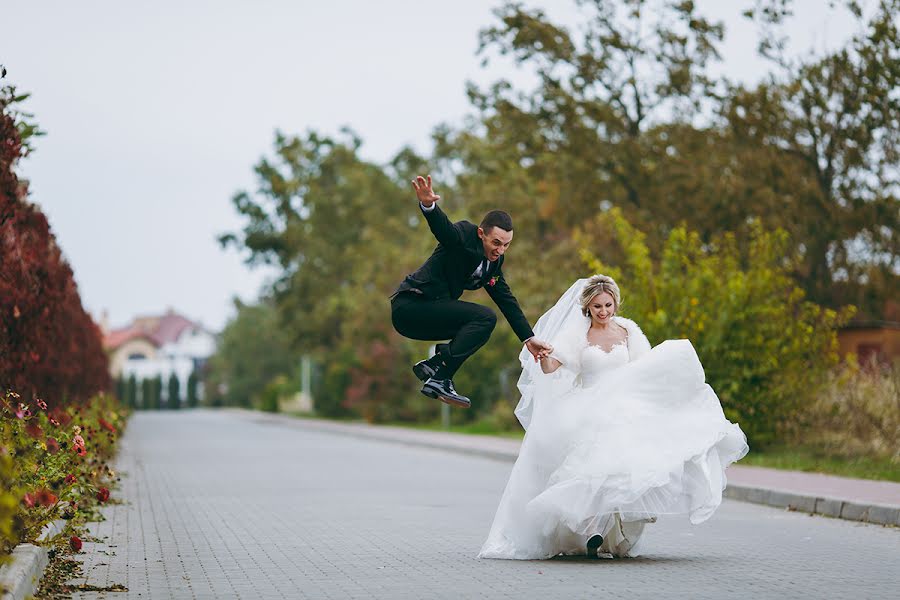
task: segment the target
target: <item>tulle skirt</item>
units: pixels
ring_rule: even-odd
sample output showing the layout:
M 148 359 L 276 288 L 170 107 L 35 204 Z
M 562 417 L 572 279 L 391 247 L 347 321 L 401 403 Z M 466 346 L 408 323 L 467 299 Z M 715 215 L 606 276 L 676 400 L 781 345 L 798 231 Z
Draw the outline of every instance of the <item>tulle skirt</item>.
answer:
M 617 556 L 638 555 L 638 542 L 645 525 L 664 515 L 686 515 L 694 524 L 707 520 L 721 503 L 726 467 L 748 453 L 746 438 L 738 425 L 727 421 L 715 392 L 705 382 L 704 373 L 693 347 L 686 339 L 664 342 L 639 359 L 603 373 L 591 382 L 554 395 L 551 386 L 535 392 L 533 416 L 480 558 L 538 559 L 563 554 L 585 554 L 585 541 L 598 532 L 606 538 L 601 551 Z

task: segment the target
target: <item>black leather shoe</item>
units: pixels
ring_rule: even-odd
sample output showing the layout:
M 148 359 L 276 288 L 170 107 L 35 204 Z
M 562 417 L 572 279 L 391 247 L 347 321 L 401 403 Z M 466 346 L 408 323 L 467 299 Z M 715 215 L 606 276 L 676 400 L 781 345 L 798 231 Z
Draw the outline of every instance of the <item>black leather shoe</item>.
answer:
M 586 544 L 587 554 L 589 557 L 596 558 L 598 557 L 598 551 L 600 547 L 603 543 L 604 539 L 601 535 L 597 534 L 589 538 Z
M 450 405 L 465 408 L 471 407 L 471 401 L 457 392 L 454 388 L 453 383 L 451 379 L 439 379 L 429 378 L 421 389 L 421 393 L 431 398 L 438 399 Z
M 414 373 L 419 380 L 424 382 L 434 376 L 437 370 L 430 364 L 428 360 L 422 360 L 414 365 L 412 369 Z

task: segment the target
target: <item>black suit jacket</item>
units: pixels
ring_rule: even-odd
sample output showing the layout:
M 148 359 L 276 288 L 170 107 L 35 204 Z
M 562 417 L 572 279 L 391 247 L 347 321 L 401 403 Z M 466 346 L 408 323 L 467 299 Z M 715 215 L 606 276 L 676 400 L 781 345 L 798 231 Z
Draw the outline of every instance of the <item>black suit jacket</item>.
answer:
M 483 244 L 477 233 L 478 227 L 469 221 L 451 222 L 439 207 L 435 205 L 431 211 L 422 211 L 431 230 L 439 243 L 425 263 L 415 271 L 404 278 L 394 295 L 403 292 L 415 293 L 429 299 L 458 299 L 465 289 L 477 289 L 483 286 L 509 323 L 518 337 L 523 341 L 533 336 L 533 332 L 518 303 L 505 280 L 502 271 L 504 256 L 489 265 L 487 272 L 482 274 L 481 280 L 471 285 L 472 274 L 484 258 Z

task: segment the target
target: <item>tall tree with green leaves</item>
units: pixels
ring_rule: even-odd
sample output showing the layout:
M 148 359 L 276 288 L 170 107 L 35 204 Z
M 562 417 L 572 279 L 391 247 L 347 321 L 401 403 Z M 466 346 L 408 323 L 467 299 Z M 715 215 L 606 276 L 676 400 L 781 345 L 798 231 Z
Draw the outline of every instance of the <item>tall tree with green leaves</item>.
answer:
M 778 28 L 790 15 L 790 1 L 769 1 L 747 14 L 765 23 L 762 51 L 781 67 L 773 77 L 753 89 L 735 88 L 722 110 L 737 145 L 736 170 L 746 183 L 747 201 L 766 206 L 791 234 L 803 255 L 797 274 L 813 300 L 832 305 L 856 301 L 877 314 L 900 287 L 900 163 L 900 29 L 900 0 L 879 0 L 867 22 L 857 1 L 842 2 L 862 25 L 846 46 L 825 56 L 789 60 L 783 56 L 784 37 L 777 34 Z M 874 301 L 864 292 L 878 285 Z
M 216 352 L 208 363 L 207 389 L 214 390 L 221 388 L 225 390 L 222 400 L 225 405 L 251 407 L 262 392 L 266 385 L 278 375 L 293 376 L 299 368 L 300 355 L 290 347 L 290 332 L 284 327 L 272 302 L 263 300 L 257 304 L 245 304 L 235 298 L 234 305 L 236 312 L 221 334 Z
M 673 119 L 688 121 L 698 114 L 716 83 L 707 74 L 708 65 L 719 57 L 717 47 L 723 37 L 723 26 L 701 16 L 692 1 L 676 2 L 657 0 L 596 0 L 578 2 L 584 15 L 580 30 L 574 32 L 551 22 L 543 11 L 508 2 L 495 12 L 501 23 L 481 32 L 481 53 L 490 61 L 495 54 L 512 56 L 517 63 L 537 74 L 537 89 L 519 91 L 502 79 L 486 90 L 470 89 L 470 95 L 482 118 L 475 128 L 491 149 L 481 152 L 471 170 L 488 178 L 496 175 L 495 169 L 518 171 L 517 165 L 544 188 L 526 191 L 541 198 L 532 213 L 572 227 L 594 213 L 604 201 L 628 209 L 632 214 L 651 222 L 657 199 L 649 196 L 648 183 L 653 181 L 658 156 L 646 134 L 649 129 Z
M 391 329 L 388 297 L 404 274 L 413 270 L 430 249 L 420 226 L 424 221 L 405 181 L 407 174 L 422 164 L 410 150 L 401 151 L 390 165 L 376 165 L 359 158 L 360 139 L 350 132 L 340 139 L 310 133 L 303 137 L 276 135 L 274 156 L 262 159 L 255 169 L 259 184 L 257 193 L 239 192 L 233 199 L 234 206 L 245 221 L 242 231 L 222 236 L 221 243 L 247 251 L 250 264 L 265 263 L 280 266 L 281 274 L 270 290 L 280 320 L 278 326 L 288 336 L 296 358 L 303 352 L 322 362 L 331 361 L 337 352 L 356 358 L 377 340 L 389 340 L 406 348 Z M 339 385 L 327 386 L 329 397 L 315 399 L 320 406 L 331 406 L 336 413 L 347 399 L 346 392 L 353 376 L 350 371 L 368 364 L 353 360 L 335 365 L 337 373 L 326 369 L 326 380 Z M 370 397 L 372 402 L 385 404 L 393 400 L 399 390 L 387 390 Z

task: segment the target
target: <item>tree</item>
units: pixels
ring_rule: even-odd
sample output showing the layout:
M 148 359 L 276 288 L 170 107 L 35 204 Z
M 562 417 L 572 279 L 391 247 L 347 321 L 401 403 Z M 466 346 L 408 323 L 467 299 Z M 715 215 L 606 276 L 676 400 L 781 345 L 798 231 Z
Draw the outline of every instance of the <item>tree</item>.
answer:
M 156 409 L 154 394 L 154 384 L 152 378 L 145 378 L 141 380 L 141 392 L 142 390 L 141 398 L 142 408 L 147 409 Z
M 137 389 L 137 383 L 135 375 L 131 374 L 127 380 L 127 402 L 130 407 L 135 408 L 141 408 L 146 406 L 146 395 L 142 396 L 142 400 L 141 405 L 138 404 Z
M 299 368 L 299 355 L 291 349 L 289 333 L 282 324 L 272 302 L 264 300 L 256 304 L 248 305 L 235 298 L 234 303 L 236 314 L 228 323 L 221 334 L 215 355 L 210 358 L 207 382 L 210 388 L 215 389 L 221 384 L 228 384 L 224 400 L 225 405 L 250 407 L 269 382 L 279 375 L 292 376 Z
M 479 131 L 492 150 L 482 153 L 487 178 L 514 165 L 524 166 L 529 177 L 544 187 L 536 212 L 543 217 L 572 227 L 595 213 L 603 201 L 625 207 L 634 217 L 650 221 L 656 201 L 648 192 L 647 184 L 653 181 L 659 153 L 652 152 L 646 134 L 647 130 L 674 117 L 689 122 L 699 111 L 715 84 L 705 72 L 710 62 L 718 58 L 717 44 L 723 39 L 723 27 L 700 16 L 693 3 L 638 0 L 597 0 L 579 2 L 585 13 L 581 33 L 577 38 L 570 31 L 549 21 L 543 11 L 526 9 L 519 3 L 508 3 L 495 12 L 502 24 L 482 31 L 480 52 L 490 60 L 489 50 L 513 57 L 517 63 L 533 71 L 540 80 L 536 89 L 525 92 L 514 90 L 507 81 L 498 81 L 487 90 L 470 89 L 470 97 L 482 116 L 472 131 Z
M 162 409 L 162 379 L 160 374 L 150 379 L 151 383 L 150 388 L 150 395 L 151 399 L 150 408 L 157 410 Z
M 115 396 L 117 401 L 130 407 L 133 408 L 135 405 L 127 403 L 129 402 L 127 395 L 127 384 L 122 375 L 118 375 L 114 381 Z
M 775 208 L 803 254 L 797 275 L 812 299 L 832 306 L 847 301 L 848 288 L 862 290 L 884 281 L 874 305 L 867 301 L 867 310 L 879 316 L 885 301 L 896 295 L 900 279 L 900 185 L 900 96 L 893 92 L 900 88 L 900 33 L 896 16 L 900 13 L 900 0 L 880 0 L 866 26 L 854 35 L 847 46 L 824 57 L 791 62 L 780 56 L 784 41 L 770 31 L 764 40 L 763 51 L 782 66 L 782 74 L 752 89 L 735 88 L 722 111 L 737 142 L 743 178 L 749 183 L 751 197 Z M 789 13 L 789 7 L 762 13 L 774 27 L 779 25 Z M 846 4 L 860 20 L 863 14 L 856 2 Z M 864 300 L 865 294 L 857 294 L 855 299 Z
M 334 139 L 310 133 L 304 137 L 276 135 L 274 158 L 263 158 L 256 168 L 260 191 L 255 196 L 241 191 L 232 200 L 245 222 L 243 231 L 222 236 L 221 243 L 249 251 L 249 263 L 272 262 L 282 269 L 281 277 L 272 285 L 271 296 L 278 318 L 267 330 L 277 329 L 294 351 L 277 353 L 292 360 L 289 373 L 295 373 L 301 351 L 322 362 L 331 361 L 335 355 L 353 356 L 387 334 L 400 348 L 406 362 L 407 347 L 397 334 L 386 333 L 374 325 L 390 322 L 388 297 L 405 272 L 410 272 L 430 249 L 428 237 L 415 229 L 424 222 L 407 187 L 390 172 L 406 174 L 417 159 L 411 151 L 403 151 L 385 168 L 359 159 L 360 140 L 350 132 L 345 139 Z M 352 378 L 365 376 L 351 360 L 326 366 L 326 397 L 316 397 L 317 408 L 329 407 L 339 414 Z M 247 403 L 252 395 L 258 394 L 275 373 L 259 370 L 243 381 L 253 384 L 251 389 L 238 384 L 242 377 L 228 379 L 230 398 Z M 224 351 L 225 362 L 236 375 L 242 369 Z M 378 365 L 378 369 L 409 369 L 400 364 Z M 406 389 L 396 390 L 398 396 L 413 391 L 411 381 Z M 236 342 L 236 349 L 249 342 Z
M 199 379 L 196 371 L 192 371 L 189 376 L 187 383 L 187 390 L 186 394 L 187 402 L 187 406 L 191 408 L 195 408 L 199 405 L 198 388 Z
M 172 372 L 168 380 L 167 389 L 167 407 L 173 410 L 180 409 L 181 405 L 180 382 L 176 373 Z

